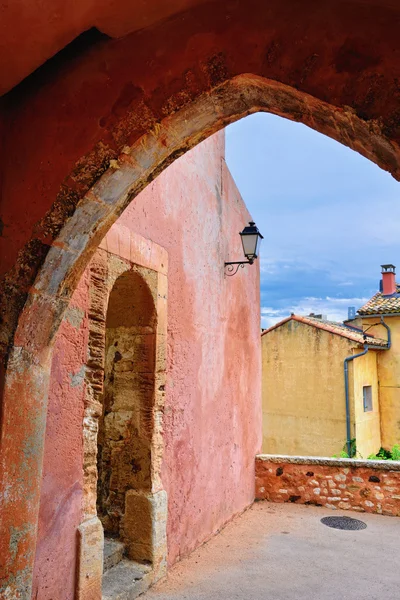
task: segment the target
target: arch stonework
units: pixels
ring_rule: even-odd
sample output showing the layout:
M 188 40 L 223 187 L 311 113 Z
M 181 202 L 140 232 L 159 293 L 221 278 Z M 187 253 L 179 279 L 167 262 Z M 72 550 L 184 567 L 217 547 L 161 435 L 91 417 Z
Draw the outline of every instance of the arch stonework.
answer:
M 5 296 L 1 343 L 7 362 L 3 394 L 1 450 L 4 536 L 0 553 L 8 559 L 1 575 L 11 597 L 29 598 L 35 542 L 52 341 L 69 298 L 83 270 L 103 236 L 129 202 L 175 158 L 228 123 L 258 110 L 270 112 L 301 122 L 353 148 L 400 179 L 399 62 L 398 11 L 387 6 L 383 13 L 372 2 L 361 9 L 358 2 L 301 3 L 259 2 L 253 0 L 226 5 L 211 2 L 119 40 L 104 40 L 62 63 L 55 63 L 4 99 L 1 111 L 5 121 L 3 173 L 5 240 L 3 292 Z
M 69 49 L 55 57 L 3 99 L 0 105 L 0 122 L 3 135 L 2 178 L 4 207 L 1 215 L 3 234 L 0 238 L 1 276 L 5 275 L 3 290 L 6 298 L 0 342 L 3 352 L 7 354 L 26 295 L 49 249 L 85 194 L 106 170 L 111 160 L 116 160 L 125 146 L 131 146 L 144 135 L 158 127 L 164 119 L 238 76 L 250 73 L 284 85 L 354 115 L 353 128 L 360 123 L 381 134 L 396 148 L 400 142 L 399 98 L 399 8 L 394 8 L 392 0 L 377 3 L 373 0 L 287 1 L 240 0 L 230 3 L 220 1 L 201 3 L 195 6 L 188 0 L 188 9 L 160 22 L 151 18 L 152 26 L 129 34 L 127 7 L 104 18 L 99 15 L 108 8 L 98 4 L 98 22 L 86 23 L 83 29 L 98 24 L 101 31 L 124 38 L 110 40 L 104 36 Z M 384 151 L 377 162 L 398 178 L 398 164 Z M 330 136 L 329 109 L 318 125 L 318 130 Z M 289 105 L 286 110 L 295 120 L 303 121 L 303 114 Z M 345 144 L 347 135 L 344 130 L 340 136 Z
M 88 600 L 101 597 L 101 589 L 103 565 L 103 527 L 98 517 L 96 506 L 98 478 L 97 467 L 97 446 L 105 384 L 104 377 L 105 369 L 107 315 L 115 284 L 125 276 L 133 276 L 142 281 L 145 287 L 145 297 L 151 304 L 147 307 L 152 313 L 152 326 L 143 328 L 153 332 L 154 338 L 148 359 L 152 366 L 151 389 L 147 389 L 147 400 L 151 405 L 146 415 L 141 415 L 148 423 L 150 462 L 149 485 L 143 490 L 127 489 L 125 496 L 125 511 L 122 528 L 124 541 L 127 545 L 128 554 L 137 559 L 138 552 L 145 553 L 140 559 L 150 561 L 153 568 L 142 583 L 147 586 L 166 573 L 167 554 L 166 533 L 167 501 L 161 480 L 161 468 L 163 455 L 162 420 L 165 398 L 166 368 L 167 306 L 167 288 L 168 254 L 163 248 L 122 226 L 115 224 L 104 238 L 89 264 L 88 352 L 85 370 L 85 401 L 83 421 L 83 520 L 79 527 L 79 558 L 77 566 L 77 596 L 79 600 Z M 132 385 L 129 389 L 129 399 L 132 395 Z
M 34 555 L 35 537 L 46 412 L 46 398 L 52 341 L 70 296 L 85 266 L 108 229 L 131 200 L 160 172 L 178 156 L 228 123 L 256 111 L 267 111 L 292 119 L 301 115 L 302 121 L 353 148 L 383 166 L 391 164 L 395 173 L 399 172 L 399 154 L 397 146 L 387 140 L 376 123 L 373 127 L 356 116 L 352 110 L 337 109 L 286 86 L 251 75 L 245 75 L 217 86 L 211 94 L 203 95 L 186 107 L 162 120 L 160 124 L 131 147 L 126 147 L 93 187 L 86 194 L 50 249 L 32 288 L 21 316 L 9 360 L 3 407 L 3 481 L 9 492 L 4 504 L 6 509 L 3 514 L 9 518 L 18 538 L 18 550 L 12 566 L 22 573 L 28 591 L 32 559 Z M 21 506 L 21 498 L 29 497 L 31 501 Z M 19 398 L 18 406 L 14 401 L 15 396 Z M 26 477 L 20 477 L 20 473 L 27 473 Z M 16 585 L 21 585 L 16 577 Z

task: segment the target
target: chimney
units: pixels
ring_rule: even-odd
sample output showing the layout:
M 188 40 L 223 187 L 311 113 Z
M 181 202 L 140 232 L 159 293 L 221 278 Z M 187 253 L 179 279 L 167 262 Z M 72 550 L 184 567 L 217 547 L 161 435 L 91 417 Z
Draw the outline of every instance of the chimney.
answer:
M 348 309 L 348 320 L 352 320 L 355 319 L 356 315 L 356 307 L 354 306 L 349 306 Z
M 395 278 L 395 266 L 391 264 L 381 265 L 382 271 L 382 292 L 384 296 L 389 296 L 395 294 L 397 290 Z

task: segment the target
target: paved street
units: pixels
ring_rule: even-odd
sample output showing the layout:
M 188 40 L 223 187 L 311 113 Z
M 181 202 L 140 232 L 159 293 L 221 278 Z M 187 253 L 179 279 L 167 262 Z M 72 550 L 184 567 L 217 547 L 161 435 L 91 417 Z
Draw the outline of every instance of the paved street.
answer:
M 397 600 L 400 596 L 400 519 L 377 515 L 352 513 L 341 511 L 334 512 L 314 507 L 260 502 L 230 524 L 220 533 L 194 553 L 171 569 L 167 580 L 160 583 L 143 596 L 143 600 L 270 600 Z M 360 519 L 367 524 L 367 528 L 359 531 L 346 531 L 329 528 L 320 522 L 321 518 L 329 515 L 345 515 Z

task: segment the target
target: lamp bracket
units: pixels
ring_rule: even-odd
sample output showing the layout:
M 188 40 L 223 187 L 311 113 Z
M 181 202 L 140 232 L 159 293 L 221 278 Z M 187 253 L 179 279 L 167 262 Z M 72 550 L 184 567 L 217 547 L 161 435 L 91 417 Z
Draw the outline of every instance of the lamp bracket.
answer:
M 247 264 L 253 264 L 254 260 L 248 260 L 246 261 L 226 262 L 224 263 L 225 273 L 226 276 L 232 276 L 236 274 L 238 272 L 239 268 L 243 268 Z M 235 268 L 236 265 L 236 270 Z

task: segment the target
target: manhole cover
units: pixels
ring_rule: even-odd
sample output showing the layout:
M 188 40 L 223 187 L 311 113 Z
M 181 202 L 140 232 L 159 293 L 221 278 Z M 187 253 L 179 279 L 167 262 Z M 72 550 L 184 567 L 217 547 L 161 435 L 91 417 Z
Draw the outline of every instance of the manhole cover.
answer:
M 363 521 L 353 518 L 345 516 L 329 516 L 321 519 L 321 522 L 329 527 L 337 529 L 346 530 L 361 530 L 367 528 L 367 525 Z

